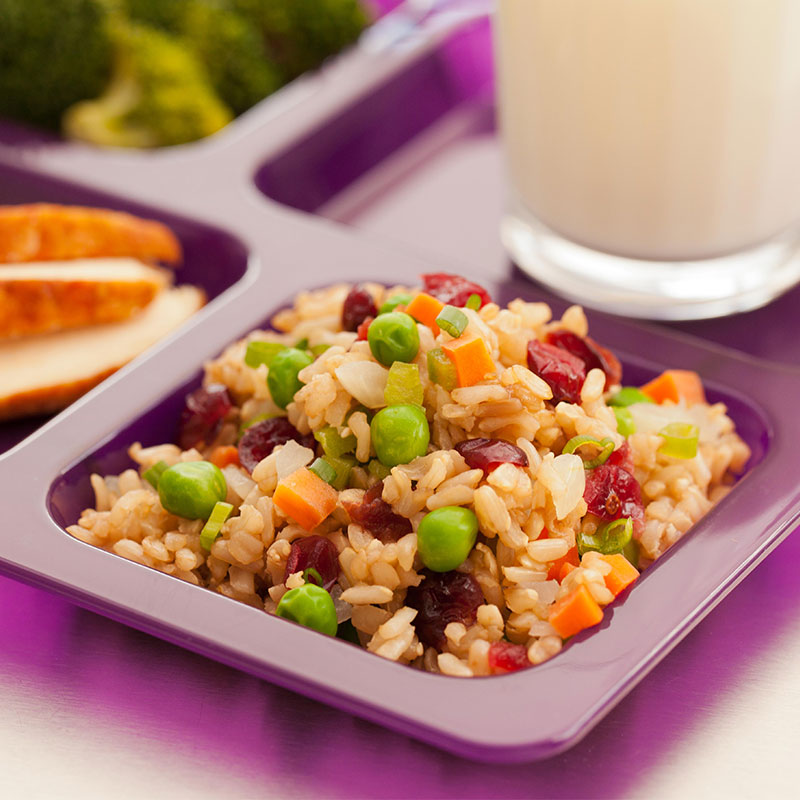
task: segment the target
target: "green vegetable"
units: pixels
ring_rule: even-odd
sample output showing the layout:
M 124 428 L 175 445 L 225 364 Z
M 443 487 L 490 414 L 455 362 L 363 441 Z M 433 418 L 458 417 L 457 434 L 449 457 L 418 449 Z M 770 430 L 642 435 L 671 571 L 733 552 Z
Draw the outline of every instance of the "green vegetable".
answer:
M 357 444 L 356 435 L 350 434 L 346 437 L 342 437 L 336 429 L 330 426 L 327 426 L 314 433 L 314 437 L 321 445 L 326 456 L 340 457 L 346 453 L 354 452 Z
M 310 352 L 311 352 L 313 356 L 318 357 L 328 349 L 332 346 L 328 344 L 318 344 L 310 348 Z
M 617 430 L 622 436 L 627 437 L 635 433 L 636 428 L 633 416 L 630 410 L 627 407 L 615 406 L 613 408 L 617 423 Z
M 439 385 L 447 391 L 452 391 L 457 385 L 457 376 L 455 367 L 452 362 L 447 356 L 441 348 L 434 348 L 427 352 L 427 363 L 429 378 L 431 382 Z
M 277 89 L 283 81 L 281 72 L 270 60 L 259 30 L 247 17 L 236 12 L 226 0 L 124 0 L 124 5 L 130 19 L 159 28 L 177 37 L 202 62 L 208 73 L 209 79 L 219 97 L 238 115 Z
M 632 520 L 628 518 L 621 518 L 611 522 L 599 529 L 595 535 L 591 535 L 583 533 L 578 533 L 576 539 L 578 550 L 580 556 L 591 550 L 607 555 L 622 553 L 632 540 L 633 528 Z
M 304 337 L 295 344 L 294 347 L 301 350 L 308 350 L 309 341 L 307 337 Z
M 299 587 L 290 590 L 284 594 L 277 606 L 276 615 L 298 623 L 304 626 L 332 636 L 336 635 L 338 626 L 335 605 L 329 593 L 323 588 L 311 583 L 307 583 Z
M 398 294 L 383 303 L 378 310 L 378 315 L 392 312 L 396 309 L 398 305 L 403 305 L 407 306 L 414 298 L 408 294 Z
M 635 387 L 623 387 L 607 401 L 609 406 L 625 407 L 639 403 L 653 403 L 652 398 L 645 394 Z
M 212 512 L 216 503 L 224 500 L 227 493 L 227 486 L 224 475 L 217 466 L 207 461 L 190 461 L 176 464 L 163 471 L 159 480 L 158 491 L 161 504 L 168 512 L 187 519 L 208 519 Z
M 354 42 L 369 22 L 369 17 L 363 4 L 356 0 L 242 0 L 230 0 L 231 7 L 252 22 L 260 32 L 272 61 L 278 66 L 285 80 L 290 80 L 308 70 L 316 68 L 328 57 Z
M 430 512 L 423 517 L 418 526 L 418 550 L 421 558 L 426 567 L 437 572 L 445 572 L 455 569 L 467 558 L 475 543 L 478 531 L 478 521 L 476 515 L 469 509 L 456 506 L 446 506 Z
M 150 483 L 153 488 L 157 489 L 159 480 L 161 475 L 169 466 L 165 461 L 161 460 L 144 472 L 142 477 Z
M 330 483 L 338 492 L 348 487 L 351 472 L 357 463 L 355 457 L 351 455 L 344 455 L 337 457 L 326 455 L 323 459 L 332 466 L 336 473 L 336 478 Z
M 592 469 L 603 464 L 609 457 L 614 449 L 614 442 L 609 438 L 605 438 L 599 441 L 593 437 L 588 435 L 580 435 L 571 438 L 565 445 L 561 454 L 572 454 L 578 449 L 587 446 L 591 446 L 600 450 L 596 458 L 588 459 L 584 459 L 584 467 L 587 469 Z
M 419 349 L 419 336 L 417 324 L 411 316 L 403 312 L 392 312 L 377 316 L 369 327 L 367 338 L 373 356 L 384 366 L 391 366 L 395 361 L 408 362 L 413 360 Z
M 318 458 L 309 466 L 309 470 L 315 474 L 327 483 L 332 485 L 336 482 L 337 474 L 336 470 L 325 458 Z
M 223 525 L 233 510 L 233 506 L 226 502 L 216 502 L 210 515 L 200 534 L 200 544 L 205 550 L 210 551 L 214 542 L 220 534 Z
M 641 549 L 639 543 L 634 539 L 632 538 L 623 548 L 622 553 L 627 560 L 635 567 L 638 569 L 639 565 L 640 551 Z
M 409 404 L 423 405 L 423 390 L 418 367 L 414 364 L 405 363 L 398 360 L 391 365 L 384 394 L 386 405 Z
M 113 44 L 108 25 L 108 10 L 102 0 L 0 0 L 0 115 L 58 130 L 63 112 L 74 103 L 95 97 L 102 92 L 108 81 L 114 62 Z
M 337 635 L 337 638 L 347 641 L 360 647 L 360 640 L 357 631 L 350 620 L 346 620 L 339 624 Z
M 303 571 L 302 576 L 305 583 L 313 583 L 319 586 L 323 586 L 323 579 L 318 570 L 312 567 L 308 567 Z
M 424 412 L 419 406 L 406 404 L 387 407 L 378 412 L 373 419 L 370 426 L 372 443 L 379 459 L 385 466 L 390 468 L 400 464 L 405 464 L 426 453 L 430 437 L 429 425 Z
M 119 19 L 112 27 L 117 56 L 111 80 L 104 93 L 96 99 L 83 101 L 71 106 L 64 115 L 63 128 L 68 136 L 101 145 L 125 147 L 152 147 L 183 144 L 210 135 L 226 125 L 232 118 L 231 110 L 216 96 L 201 62 L 176 39 L 165 32 L 139 24 L 129 23 Z
M 367 467 L 369 474 L 381 481 L 385 479 L 390 474 L 391 470 L 383 464 L 376 458 L 369 461 Z
M 699 438 L 699 429 L 697 425 L 681 422 L 668 423 L 658 434 L 665 440 L 659 448 L 659 452 L 670 457 L 685 459 L 694 458 L 697 454 Z
M 465 305 L 465 307 L 476 311 L 480 309 L 482 304 L 482 300 L 479 294 L 473 293 L 469 297 Z
M 248 343 L 244 359 L 245 364 L 252 368 L 256 368 L 262 364 L 266 364 L 268 368 L 276 355 L 284 350 L 288 349 L 286 345 L 277 342 L 263 341 L 252 341 Z
M 436 318 L 436 324 L 443 330 L 455 338 L 461 336 L 468 324 L 468 317 L 459 309 L 450 305 L 445 305 Z
M 284 408 L 292 401 L 295 394 L 304 385 L 298 377 L 298 373 L 313 362 L 313 357 L 306 352 L 295 348 L 287 348 L 274 355 L 267 377 L 267 384 L 273 400 L 279 407 Z

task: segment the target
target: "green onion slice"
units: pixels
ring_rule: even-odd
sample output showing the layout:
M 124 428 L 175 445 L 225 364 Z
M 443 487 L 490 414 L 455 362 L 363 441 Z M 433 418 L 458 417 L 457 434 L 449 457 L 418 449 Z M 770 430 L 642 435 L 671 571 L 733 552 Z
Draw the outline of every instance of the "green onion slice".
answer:
M 476 311 L 480 309 L 482 303 L 480 295 L 474 293 L 469 296 L 466 303 L 465 307 Z
M 214 542 L 220 534 L 222 526 L 233 510 L 233 506 L 226 502 L 219 501 L 215 505 L 211 513 L 200 534 L 200 544 L 205 550 L 210 551 Z
M 308 567 L 303 571 L 302 576 L 305 583 L 317 583 L 315 584 L 323 588 L 323 579 L 319 572 L 313 567 Z
M 387 405 L 409 404 L 422 405 L 423 401 L 423 389 L 417 364 L 395 361 L 390 367 L 384 395 L 384 399 Z
M 611 406 L 624 407 L 639 403 L 653 403 L 654 401 L 647 395 L 635 387 L 623 387 L 606 402 Z
M 635 433 L 636 428 L 633 416 L 631 412 L 627 407 L 616 406 L 612 408 L 617 422 L 617 430 L 622 436 L 627 437 Z
M 355 451 L 357 441 L 355 435 L 351 434 L 343 438 L 336 429 L 330 426 L 327 426 L 314 433 L 314 437 L 321 445 L 326 456 L 332 456 L 337 458 L 347 453 Z
M 632 540 L 633 532 L 633 526 L 631 518 L 621 518 L 611 522 L 598 530 L 596 534 L 592 535 L 581 532 L 577 535 L 576 539 L 579 555 L 583 556 L 587 551 L 595 551 L 607 555 L 622 553 Z
M 699 429 L 697 425 L 683 422 L 676 422 L 668 424 L 658 433 L 664 440 L 658 451 L 666 456 L 682 459 L 691 459 L 697 455 L 699 438 Z
M 455 367 L 451 361 L 441 348 L 432 348 L 427 355 L 427 363 L 429 378 L 432 382 L 441 386 L 448 391 L 452 391 L 457 385 L 457 377 Z
M 436 324 L 443 330 L 455 338 L 461 336 L 468 324 L 468 319 L 462 310 L 450 305 L 445 305 L 436 318 Z
M 614 442 L 609 438 L 605 438 L 599 441 L 590 435 L 580 435 L 571 438 L 565 445 L 561 454 L 572 454 L 579 448 L 589 445 L 599 448 L 599 453 L 595 458 L 584 460 L 584 468 L 591 469 L 601 465 L 606 461 L 614 450 Z
M 277 354 L 282 351 L 287 349 L 287 346 L 277 342 L 263 341 L 251 341 L 247 347 L 244 359 L 246 365 L 252 368 L 258 368 L 261 364 L 265 364 L 269 367 Z
M 636 540 L 632 538 L 630 542 L 623 548 L 622 553 L 623 555 L 634 567 L 639 568 L 640 546 Z
M 315 474 L 327 483 L 333 485 L 337 477 L 336 469 L 327 461 L 323 458 L 318 458 L 309 466 L 309 470 Z
M 414 299 L 410 294 L 398 294 L 389 299 L 382 304 L 378 310 L 378 315 L 394 312 L 399 305 L 403 305 L 407 306 Z
M 165 461 L 161 460 L 152 466 L 143 473 L 142 477 L 156 489 L 158 488 L 158 483 L 162 474 L 169 466 Z

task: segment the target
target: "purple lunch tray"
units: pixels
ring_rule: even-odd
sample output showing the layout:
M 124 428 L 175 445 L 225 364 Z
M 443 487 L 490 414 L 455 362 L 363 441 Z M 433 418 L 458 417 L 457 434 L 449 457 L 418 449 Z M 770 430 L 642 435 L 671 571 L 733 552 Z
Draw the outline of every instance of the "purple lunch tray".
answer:
M 434 25 L 398 39 L 392 47 L 361 47 L 246 114 L 212 140 L 156 153 L 105 153 L 86 147 L 29 138 L 8 128 L 0 137 L 0 195 L 7 203 L 47 199 L 108 204 L 152 215 L 176 226 L 187 249 L 187 270 L 180 279 L 205 282 L 215 299 L 175 333 L 0 456 L 5 517 L 0 532 L 0 571 L 67 597 L 79 605 L 288 688 L 464 756 L 501 763 L 554 755 L 579 740 L 792 530 L 800 514 L 794 470 L 800 423 L 792 400 L 800 388 L 800 373 L 667 330 L 631 324 L 610 316 L 590 314 L 592 334 L 621 355 L 629 381 L 640 382 L 668 365 L 698 370 L 714 399 L 724 401 L 753 451 L 752 470 L 723 501 L 606 613 L 603 624 L 576 637 L 556 658 L 536 668 L 501 677 L 464 680 L 415 671 L 84 544 L 63 531 L 91 501 L 88 477 L 92 470 L 117 471 L 128 465 L 125 448 L 137 438 L 147 444 L 171 439 L 183 393 L 198 380 L 202 363 L 244 332 L 263 324 L 271 312 L 307 286 L 368 279 L 409 283 L 442 264 L 397 245 L 308 213 L 348 189 L 353 172 L 367 176 L 441 120 L 453 129 L 491 134 L 490 84 L 472 54 L 488 47 L 485 21 L 452 28 Z M 309 141 L 324 149 L 323 125 L 330 125 L 342 147 L 338 169 L 318 171 L 330 183 L 304 211 L 268 200 L 258 187 L 289 186 L 293 172 L 280 173 L 277 156 L 284 153 L 290 168 L 293 148 Z M 503 263 L 472 270 L 501 303 L 518 296 L 563 307 Z M 392 85 L 383 109 L 386 126 L 361 132 L 361 144 L 348 149 L 345 116 L 354 107 L 368 112 L 370 99 Z M 403 91 L 403 76 L 421 76 L 432 94 Z M 410 127 L 393 132 L 394 107 L 404 102 Z M 389 165 L 401 176 L 402 164 Z

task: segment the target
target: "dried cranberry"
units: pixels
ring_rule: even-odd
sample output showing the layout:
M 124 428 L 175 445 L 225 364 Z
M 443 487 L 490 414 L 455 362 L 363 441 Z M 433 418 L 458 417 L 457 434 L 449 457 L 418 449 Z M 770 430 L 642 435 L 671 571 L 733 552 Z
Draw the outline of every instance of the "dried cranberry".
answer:
M 301 435 L 286 417 L 276 417 L 256 423 L 247 429 L 238 444 L 238 452 L 241 465 L 251 473 L 258 463 L 272 453 L 276 446 L 284 444 L 293 439 L 305 447 L 314 448 L 314 438 L 312 434 Z
M 357 328 L 357 340 L 366 341 L 368 337 L 368 333 L 369 327 L 374 319 L 374 316 L 367 316 L 364 320 Z
M 395 542 L 412 531 L 412 524 L 408 519 L 393 512 L 390 505 L 382 499 L 383 482 L 380 482 L 371 487 L 364 495 L 361 503 L 346 503 L 345 507 L 350 516 L 352 521 L 359 525 L 383 543 Z
M 633 475 L 625 469 L 614 464 L 607 463 L 587 472 L 585 489 L 583 497 L 587 504 L 589 512 L 605 520 L 612 520 L 624 517 L 632 518 L 635 533 L 640 534 L 644 525 L 644 508 L 639 484 Z
M 547 342 L 563 349 L 582 360 L 587 372 L 595 368 L 601 369 L 606 375 L 605 389 L 621 382 L 622 374 L 622 367 L 616 356 L 608 349 L 597 343 L 590 337 L 581 337 L 569 331 L 562 330 L 550 332 L 547 336 Z
M 447 625 L 452 622 L 460 622 L 468 626 L 476 620 L 478 607 L 484 603 L 484 598 L 477 580 L 471 575 L 455 571 L 440 573 L 423 570 L 424 579 L 419 586 L 408 588 L 405 604 L 419 611 L 414 623 L 418 637 L 425 644 L 441 650 L 446 641 L 444 631 Z
M 358 284 L 353 287 L 345 298 L 342 309 L 341 322 L 343 330 L 355 332 L 368 316 L 377 317 L 377 309 L 373 297 L 362 285 Z
M 481 286 L 458 275 L 442 273 L 421 275 L 425 292 L 438 299 L 443 303 L 459 307 L 464 307 L 472 293 L 479 295 L 481 299 L 481 306 L 491 302 L 491 298 L 487 290 Z
M 508 442 L 499 439 L 478 438 L 459 442 L 453 448 L 463 456 L 468 466 L 472 469 L 482 469 L 486 475 L 504 463 L 510 463 L 520 467 L 527 467 L 529 462 L 527 457 L 522 449 Z
M 586 375 L 585 365 L 581 359 L 561 348 L 553 345 L 540 342 L 535 339 L 528 342 L 527 359 L 529 368 L 543 379 L 550 387 L 553 393 L 553 403 L 564 401 L 577 404 L 580 400 L 580 394 Z
M 186 396 L 185 405 L 180 418 L 178 441 L 179 446 L 184 450 L 211 443 L 218 432 L 223 420 L 233 407 L 232 402 L 226 387 L 221 384 L 213 384 L 197 389 Z
M 627 439 L 619 448 L 613 451 L 605 463 L 620 467 L 632 475 L 634 474 L 634 468 L 632 452 Z
M 491 643 L 488 656 L 490 671 L 496 674 L 500 674 L 517 671 L 531 666 L 527 653 L 527 649 L 524 645 L 503 641 Z
M 314 535 L 295 540 L 292 544 L 285 571 L 284 581 L 293 573 L 302 572 L 310 568 L 315 569 L 321 577 L 323 588 L 328 589 L 335 583 L 339 575 L 338 551 L 332 541 L 322 536 Z M 316 582 L 313 576 L 309 576 L 307 582 Z

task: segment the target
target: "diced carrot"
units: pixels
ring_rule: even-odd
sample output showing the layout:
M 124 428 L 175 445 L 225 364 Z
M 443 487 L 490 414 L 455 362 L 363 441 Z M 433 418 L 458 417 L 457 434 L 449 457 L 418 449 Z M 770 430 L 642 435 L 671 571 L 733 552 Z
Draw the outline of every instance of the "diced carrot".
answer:
M 636 581 L 640 573 L 622 554 L 601 555 L 600 557 L 605 561 L 611 565 L 612 569 L 604 578 L 607 587 L 612 593 L 616 597 L 630 585 Z
M 584 585 L 580 585 L 577 589 L 559 600 L 554 605 L 549 616 L 549 622 L 562 638 L 568 638 L 587 628 L 599 623 L 603 617 L 603 611 Z
M 563 582 L 567 575 L 571 572 L 577 568 L 574 564 L 568 562 L 564 562 L 559 571 L 557 578 L 559 582 Z
M 655 402 L 660 404 L 666 401 L 677 403 L 682 399 L 689 405 L 705 402 L 705 394 L 700 376 L 695 371 L 683 370 L 667 370 L 653 380 L 641 387 L 641 391 Z
M 107 209 L 39 203 L 26 205 L 0 206 L 0 262 L 16 262 L 41 261 L 99 257 L 129 257 L 175 264 L 181 260 L 181 245 L 171 230 L 159 222 L 142 219 L 126 213 Z
M 292 518 L 306 530 L 311 531 L 330 515 L 337 505 L 338 493 L 334 488 L 304 466 L 279 481 L 273 496 L 273 502 L 284 514 Z
M 575 545 L 569 549 L 565 555 L 551 563 L 547 575 L 547 579 L 550 580 L 558 578 L 564 565 L 569 564 L 576 567 L 580 564 L 577 546 Z
M 232 445 L 227 446 L 217 446 L 211 453 L 209 460 L 221 469 L 230 465 L 239 465 L 239 459 L 238 448 Z
M 423 292 L 415 296 L 405 309 L 405 312 L 412 316 L 417 321 L 431 328 L 435 336 L 439 334 L 440 329 L 435 320 L 438 315 L 445 306 L 442 302 L 430 295 Z
M 489 375 L 496 373 L 496 367 L 484 341 L 481 337 L 465 334 L 449 342 L 442 344 L 442 349 L 455 366 L 459 386 L 464 387 L 473 385 L 481 381 Z

